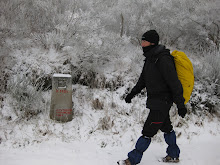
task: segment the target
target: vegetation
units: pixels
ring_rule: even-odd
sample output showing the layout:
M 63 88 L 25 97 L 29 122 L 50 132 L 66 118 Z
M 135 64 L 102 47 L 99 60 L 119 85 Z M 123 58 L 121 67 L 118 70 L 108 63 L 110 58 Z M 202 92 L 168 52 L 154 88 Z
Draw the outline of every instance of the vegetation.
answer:
M 45 90 L 50 89 L 51 81 L 50 77 L 54 73 L 70 73 L 73 77 L 73 84 L 79 84 L 94 88 L 107 89 L 111 91 L 115 91 L 120 87 L 125 87 L 125 90 L 129 90 L 131 85 L 135 83 L 141 68 L 140 64 L 142 51 L 139 45 L 141 35 L 147 30 L 152 29 L 156 29 L 159 33 L 161 37 L 161 43 L 169 47 L 183 50 L 189 52 L 189 56 L 193 59 L 195 74 L 196 84 L 201 84 L 196 87 L 193 93 L 193 98 L 190 103 L 190 107 L 195 111 L 204 109 L 216 113 L 219 100 L 220 84 L 220 70 L 219 66 L 220 60 L 219 46 L 220 36 L 220 13 L 218 0 L 179 0 L 175 1 L 169 0 L 157 0 L 159 1 L 147 0 L 130 1 L 122 0 L 73 0 L 0 0 L 0 58 L 1 62 L 0 69 L 0 90 L 2 101 L 5 96 L 2 96 L 6 93 L 13 97 L 15 96 L 20 108 L 25 107 L 24 112 L 28 111 L 29 106 L 35 106 L 38 113 L 43 105 L 35 105 L 38 96 L 31 94 L 34 90 L 37 95 L 40 87 Z M 19 92 L 20 88 L 25 88 L 24 83 L 26 82 L 30 87 L 31 91 Z M 16 81 L 22 75 L 29 78 L 22 81 Z M 203 93 L 208 93 L 208 98 L 200 98 Z M 97 106 L 95 101 L 92 106 Z M 103 121 L 107 120 L 103 117 Z

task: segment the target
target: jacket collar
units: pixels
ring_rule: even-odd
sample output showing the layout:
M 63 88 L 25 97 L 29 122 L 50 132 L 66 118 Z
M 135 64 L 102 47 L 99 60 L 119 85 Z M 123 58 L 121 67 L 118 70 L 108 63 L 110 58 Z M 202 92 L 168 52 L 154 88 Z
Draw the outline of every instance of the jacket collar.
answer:
M 158 46 L 154 46 L 153 48 L 146 52 L 145 51 L 143 55 L 146 57 L 146 59 L 151 58 L 156 55 L 164 51 L 165 50 L 165 46 L 163 45 L 156 45 Z

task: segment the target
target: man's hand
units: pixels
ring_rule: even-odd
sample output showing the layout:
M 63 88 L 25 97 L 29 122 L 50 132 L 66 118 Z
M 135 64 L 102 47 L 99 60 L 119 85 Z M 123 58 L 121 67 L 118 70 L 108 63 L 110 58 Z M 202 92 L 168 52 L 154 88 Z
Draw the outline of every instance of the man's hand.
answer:
M 187 112 L 187 110 L 185 106 L 184 107 L 178 108 L 178 112 L 179 116 L 182 116 L 180 117 L 184 118 Z
M 127 103 L 131 103 L 131 98 L 132 100 L 133 96 L 134 95 L 128 94 L 125 99 L 126 104 Z

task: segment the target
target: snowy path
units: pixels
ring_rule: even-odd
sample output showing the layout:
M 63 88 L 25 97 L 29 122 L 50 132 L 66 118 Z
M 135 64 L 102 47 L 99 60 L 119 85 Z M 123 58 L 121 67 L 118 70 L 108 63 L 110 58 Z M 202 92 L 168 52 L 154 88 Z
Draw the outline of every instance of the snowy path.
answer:
M 126 154 L 131 148 L 130 146 L 126 148 L 122 149 L 121 147 L 113 147 L 99 148 L 101 147 L 90 142 L 83 143 L 83 142 L 64 143 L 60 142 L 46 142 L 24 148 L 9 149 L 5 148 L 0 148 L 0 164 L 3 165 L 79 165 L 111 165 L 116 164 L 117 160 L 126 158 Z M 180 161 L 181 159 L 180 165 L 208 165 L 206 164 L 215 165 L 220 165 L 220 159 L 219 155 L 220 151 L 220 135 L 215 136 L 208 134 L 203 135 L 194 137 L 190 140 L 182 139 L 178 139 L 178 144 L 182 151 Z M 165 155 L 166 145 L 165 143 L 152 142 L 149 148 L 145 153 L 142 161 L 139 165 L 145 165 L 149 164 L 152 165 L 165 164 L 156 160 Z

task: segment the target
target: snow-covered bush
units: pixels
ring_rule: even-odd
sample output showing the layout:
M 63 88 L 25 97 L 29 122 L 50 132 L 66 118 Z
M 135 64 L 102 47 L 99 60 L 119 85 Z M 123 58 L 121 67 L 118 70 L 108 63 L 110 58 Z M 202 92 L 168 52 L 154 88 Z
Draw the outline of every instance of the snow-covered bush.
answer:
M 1 65 L 0 68 L 0 92 L 5 92 L 7 88 L 8 78 L 9 78 L 9 74 L 5 72 L 3 67 L 6 65 Z M 0 56 L 0 60 L 2 60 L 3 62 L 3 60 Z
M 135 75 L 140 72 L 141 66 L 136 64 L 141 64 L 143 59 L 141 50 L 139 45 L 138 47 L 132 44 L 130 37 L 125 36 L 121 37 L 118 34 L 102 31 L 95 31 L 91 34 L 88 34 L 88 38 L 84 38 L 78 39 L 79 43 L 75 43 L 75 44 L 70 50 L 66 50 L 71 58 L 70 62 L 72 67 L 71 68 L 74 83 L 78 83 L 92 87 L 99 88 L 116 88 L 122 86 L 124 83 L 123 77 L 128 73 Z M 130 69 L 133 67 L 135 69 Z
M 220 54 L 219 50 L 214 49 L 216 50 L 209 51 L 205 51 L 200 54 L 200 62 L 194 65 L 195 84 L 193 92 L 191 98 L 190 103 L 192 107 L 193 112 L 199 111 L 206 110 L 211 113 L 215 113 L 215 112 L 219 111 L 220 87 L 220 64 L 219 66 L 220 60 Z
M 96 99 L 92 101 L 92 107 L 95 109 L 99 109 L 99 110 L 103 109 L 104 105 L 102 102 L 101 103 L 97 97 Z
M 216 84 L 215 91 L 213 94 L 215 94 L 220 95 L 219 90 L 218 91 L 220 84 L 220 64 L 219 66 L 220 62 L 220 50 L 214 50 L 211 52 L 207 52 L 204 60 L 205 64 L 202 64 L 206 66 L 206 76 L 210 78 L 210 81 Z M 205 77 L 205 75 L 202 76 Z M 204 75 L 204 72 L 203 73 Z
M 219 47 L 219 39 L 220 35 L 219 24 L 219 6 L 217 0 L 210 1 L 200 0 L 196 1 L 190 0 L 183 0 L 173 1 L 161 0 L 155 1 L 151 0 L 133 1 L 117 0 L 109 2 L 104 0 L 78 1 L 65 0 L 61 1 L 53 1 L 47 0 L 43 1 L 39 0 L 19 0 L 15 1 L 9 0 L 2 0 L 0 3 L 2 10 L 0 20 L 0 32 L 4 32 L 7 36 L 26 37 L 31 37 L 35 43 L 36 42 L 46 48 L 52 46 L 59 50 L 63 47 L 73 44 L 73 40 L 79 42 L 78 38 L 88 39 L 90 34 L 92 36 L 94 31 L 100 31 L 104 29 L 107 32 L 112 32 L 121 36 L 125 35 L 131 37 L 138 45 L 138 40 L 145 31 L 151 29 L 156 29 L 160 34 L 163 43 L 183 49 L 196 50 L 207 49 L 211 46 Z
M 194 90 L 192 94 L 191 98 L 189 102 L 190 106 L 190 108 L 189 110 L 194 113 L 197 114 L 201 115 L 205 111 L 210 112 L 208 113 L 214 114 L 220 110 L 218 106 L 219 106 L 219 97 L 216 95 L 212 94 L 214 87 L 211 85 L 206 82 L 208 81 L 204 81 L 203 84 L 200 82 L 196 82 L 194 88 Z
M 220 60 L 220 51 L 215 49 L 216 50 L 209 51 L 205 51 L 200 54 L 201 61 L 199 66 L 198 64 L 194 66 L 195 76 L 196 80 L 205 85 L 206 85 L 207 89 L 210 88 L 212 88 L 207 91 L 209 92 L 214 95 L 215 95 L 219 96 L 220 76 L 220 64 L 219 66 Z
M 108 130 L 112 128 L 114 124 L 114 123 L 111 118 L 110 116 L 104 116 L 104 117 L 99 119 L 99 125 L 98 129 L 104 130 Z
M 17 76 L 9 82 L 8 89 L 8 91 L 12 97 L 11 104 L 14 111 L 17 116 L 17 118 L 22 119 L 26 119 L 28 120 L 34 116 L 35 116 L 41 112 L 42 112 L 43 106 L 43 102 L 44 102 L 41 90 L 39 89 L 42 87 L 38 86 L 33 86 L 30 79 L 28 77 L 22 76 Z
M 77 83 L 88 86 L 91 88 L 107 88 L 114 90 L 122 86 L 129 86 L 127 82 L 135 83 L 141 69 L 143 63 L 139 43 L 140 36 L 147 30 L 152 28 L 156 29 L 160 33 L 162 43 L 188 49 L 204 47 L 204 49 L 213 45 L 218 48 L 218 41 L 219 35 L 217 14 L 219 11 L 215 0 L 208 2 L 203 0 L 195 1 L 182 0 L 173 2 L 164 0 L 154 1 L 134 1 L 116 0 L 111 2 L 102 0 L 96 1 L 72 1 L 70 0 L 58 1 L 25 0 L 9 1 L 2 0 L 0 3 L 3 6 L 0 19 L 0 35 L 4 35 L 0 45 L 5 49 L 9 47 L 8 51 L 15 49 L 20 49 L 23 53 L 22 61 L 30 61 L 20 63 L 28 70 L 25 74 L 32 75 L 31 81 L 35 84 L 37 80 L 44 80 L 55 72 L 63 72 L 70 64 L 73 78 L 73 83 Z M 211 47 L 210 55 L 206 56 L 207 64 L 202 65 L 202 67 L 210 68 L 202 72 L 199 67 L 195 71 L 198 82 L 201 78 L 206 83 L 210 81 L 212 88 L 212 94 L 219 94 L 219 68 L 218 61 L 219 55 L 212 59 L 213 47 Z M 33 51 L 28 52 L 34 55 L 37 63 L 33 63 L 25 52 L 29 46 L 33 47 L 37 47 L 41 46 L 48 49 L 49 53 L 38 54 Z M 7 38 L 28 38 L 36 44 L 25 42 L 18 47 L 16 43 L 5 42 Z M 5 88 L 9 74 L 6 72 L 1 72 L 1 89 Z M 54 49 L 59 52 L 49 52 Z M 50 86 L 51 79 L 46 86 Z M 61 56 L 66 57 L 61 61 Z M 21 47 L 26 45 L 25 50 Z M 55 65 L 56 61 L 60 65 Z M 1 67 L 6 67 L 6 65 L 1 65 Z

